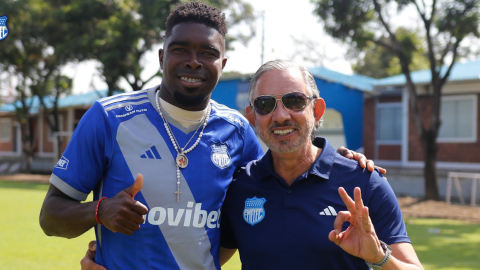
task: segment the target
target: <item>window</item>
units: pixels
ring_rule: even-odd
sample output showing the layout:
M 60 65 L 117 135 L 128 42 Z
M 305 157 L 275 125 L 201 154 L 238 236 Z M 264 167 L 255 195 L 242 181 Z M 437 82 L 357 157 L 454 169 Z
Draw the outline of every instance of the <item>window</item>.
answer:
M 477 128 L 477 95 L 462 95 L 460 96 L 448 96 L 442 97 L 440 115 L 442 122 L 439 133 L 438 142 L 475 142 L 477 136 L 476 132 Z
M 377 119 L 376 134 L 377 142 L 381 144 L 400 144 L 402 137 L 402 107 L 401 103 L 381 103 L 377 105 L 376 115 Z
M 11 140 L 12 127 L 11 124 L 11 119 L 1 119 L 0 122 L 0 141 L 3 142 L 10 142 Z

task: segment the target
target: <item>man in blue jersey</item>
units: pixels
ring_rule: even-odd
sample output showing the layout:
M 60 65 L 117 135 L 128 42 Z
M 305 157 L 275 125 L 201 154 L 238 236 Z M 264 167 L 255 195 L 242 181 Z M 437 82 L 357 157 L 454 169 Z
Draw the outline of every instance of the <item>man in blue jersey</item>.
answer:
M 249 161 L 260 158 L 262 152 L 254 132 L 245 118 L 237 112 L 210 100 L 211 93 L 216 85 L 226 63 L 225 52 L 225 35 L 227 31 L 224 15 L 217 9 L 201 3 L 192 2 L 179 5 L 171 13 L 167 20 L 164 46 L 159 52 L 160 65 L 163 70 L 162 84 L 150 89 L 104 98 L 95 103 L 84 116 L 77 127 L 70 143 L 54 169 L 50 180 L 51 184 L 43 204 L 40 216 L 41 227 L 47 235 L 75 238 L 94 226 L 98 245 L 95 262 L 109 269 L 220 269 L 219 256 L 221 206 L 235 170 Z M 81 203 L 91 191 L 95 192 L 93 202 Z
M 219 224 L 220 210 L 235 169 L 251 160 L 259 158 L 263 153 L 254 133 L 247 120 L 239 113 L 209 99 L 226 63 L 225 52 L 225 35 L 227 31 L 224 15 L 218 9 L 201 3 L 194 2 L 181 5 L 171 12 L 167 20 L 164 46 L 159 52 L 160 65 L 163 70 L 163 78 L 160 85 L 150 89 L 108 97 L 97 101 L 83 117 L 62 157 L 53 170 L 50 187 L 43 204 L 40 216 L 41 227 L 47 235 L 75 238 L 94 227 L 98 245 L 96 262 L 110 269 L 219 269 Z M 93 202 L 81 203 L 91 191 L 95 192 Z
M 313 136 L 316 128 L 320 122 L 325 109 L 325 102 L 321 98 L 313 77 L 308 69 L 288 61 L 277 60 L 268 62 L 261 67 L 252 78 L 249 90 L 250 105 L 246 110 L 247 118 L 270 149 L 261 159 L 251 162 L 236 172 L 222 209 L 221 236 L 221 262 L 226 261 L 238 248 L 243 269 L 370 269 L 423 269 L 409 240 L 397 200 L 387 181 L 376 171 L 370 172 L 362 169 L 357 163 L 338 154 L 325 138 Z

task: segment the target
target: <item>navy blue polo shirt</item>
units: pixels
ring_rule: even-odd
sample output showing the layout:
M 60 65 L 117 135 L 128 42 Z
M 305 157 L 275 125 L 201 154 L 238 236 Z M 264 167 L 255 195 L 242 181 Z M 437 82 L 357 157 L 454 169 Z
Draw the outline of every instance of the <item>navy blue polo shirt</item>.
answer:
M 338 187 L 343 187 L 352 198 L 354 187 L 361 187 L 363 203 L 369 207 L 370 215 L 379 239 L 389 244 L 404 242 L 410 243 L 397 199 L 387 181 L 376 170 L 372 173 L 361 168 L 358 162 L 345 158 L 336 152 L 326 139 L 318 137 L 314 140 L 314 144 L 323 150 L 310 169 L 298 177 L 290 186 L 274 172 L 270 150 L 259 160 L 250 162 L 247 166 L 238 170 L 229 188 L 222 212 L 221 231 L 221 246 L 227 248 L 238 248 L 243 269 L 340 269 L 369 269 L 364 261 L 359 258 L 348 254 L 328 239 L 328 234 L 333 228 L 333 224 L 338 212 L 347 210 L 338 192 Z M 343 230 L 347 228 L 349 224 L 345 222 Z

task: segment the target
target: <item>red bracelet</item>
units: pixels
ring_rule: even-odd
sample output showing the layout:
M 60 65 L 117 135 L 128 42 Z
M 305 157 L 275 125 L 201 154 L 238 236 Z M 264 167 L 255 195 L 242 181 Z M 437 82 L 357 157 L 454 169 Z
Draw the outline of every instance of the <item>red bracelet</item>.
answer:
M 98 224 L 102 225 L 104 224 L 100 222 L 98 218 L 98 214 L 99 206 L 101 201 L 107 198 L 108 197 L 102 197 L 97 203 L 95 211 L 95 217 Z

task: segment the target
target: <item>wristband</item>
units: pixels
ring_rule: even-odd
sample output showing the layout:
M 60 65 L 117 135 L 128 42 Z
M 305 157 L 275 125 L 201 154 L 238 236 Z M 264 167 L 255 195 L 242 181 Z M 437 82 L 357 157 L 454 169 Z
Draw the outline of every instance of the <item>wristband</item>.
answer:
M 101 201 L 107 198 L 108 197 L 102 197 L 97 203 L 95 211 L 95 218 L 98 224 L 102 225 L 104 224 L 100 222 L 98 218 L 98 214 L 99 206 Z
M 385 255 L 383 259 L 380 262 L 376 263 L 372 263 L 366 262 L 367 265 L 372 269 L 380 269 L 387 263 L 390 258 L 391 253 L 392 251 L 390 247 L 387 244 L 380 240 L 380 242 L 381 246 L 385 253 Z

